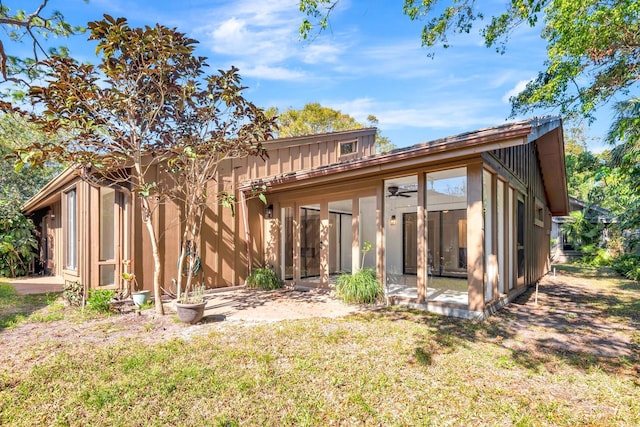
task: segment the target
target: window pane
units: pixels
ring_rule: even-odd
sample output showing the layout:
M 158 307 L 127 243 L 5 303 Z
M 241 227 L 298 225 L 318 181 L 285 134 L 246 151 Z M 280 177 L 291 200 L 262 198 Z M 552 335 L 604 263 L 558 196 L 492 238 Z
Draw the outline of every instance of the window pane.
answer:
M 65 265 L 66 269 L 77 270 L 77 211 L 76 190 L 74 189 L 66 193 L 66 219 L 67 217 L 66 226 L 66 261 Z
M 427 300 L 434 301 L 468 305 L 467 254 L 467 173 L 466 168 L 456 168 L 448 170 L 426 173 L 427 242 Z
M 115 217 L 114 219 L 115 192 L 113 189 L 105 188 L 101 188 L 100 192 L 100 260 L 112 260 L 115 256 Z
M 364 268 L 376 268 L 377 260 L 377 235 L 376 212 L 376 197 L 366 197 L 360 199 L 359 225 L 360 229 L 360 248 L 361 254 L 366 242 L 367 242 L 371 245 L 371 249 L 363 256 L 364 262 Z
M 493 279 L 495 276 L 495 266 L 492 261 L 494 253 L 493 252 L 493 205 L 494 207 L 492 188 L 492 174 L 485 170 L 483 173 L 483 204 L 485 217 L 484 220 L 484 235 L 485 249 L 484 253 L 485 257 L 485 275 L 486 279 L 485 284 L 485 301 L 490 301 L 493 297 Z
M 99 275 L 100 273 L 99 284 L 101 286 L 110 286 L 115 285 L 115 265 L 101 265 L 99 268 Z
M 340 153 L 341 155 L 345 155 L 353 153 L 356 151 L 356 143 L 355 141 L 353 142 L 349 142 L 341 143 L 340 146 Z
M 300 217 L 301 231 L 300 235 L 301 241 L 301 252 L 300 256 L 301 260 L 301 278 L 316 277 L 320 275 L 320 251 L 321 247 L 320 242 L 320 205 L 311 205 L 300 208 Z
M 282 277 L 286 280 L 292 280 L 294 271 L 293 257 L 294 253 L 293 242 L 294 229 L 293 218 L 293 207 L 281 208 L 281 219 L 283 224 L 282 231 L 282 254 L 281 254 L 283 265 Z
M 498 259 L 498 288 L 500 293 L 505 293 L 506 266 L 505 249 L 505 212 L 504 189 L 504 182 L 498 179 L 497 184 L 496 205 L 497 203 L 497 237 Z
M 329 229 L 330 229 L 328 242 L 329 252 L 329 275 L 338 274 L 352 271 L 352 243 L 353 239 L 352 224 L 352 200 L 342 200 L 328 203 L 329 213 Z

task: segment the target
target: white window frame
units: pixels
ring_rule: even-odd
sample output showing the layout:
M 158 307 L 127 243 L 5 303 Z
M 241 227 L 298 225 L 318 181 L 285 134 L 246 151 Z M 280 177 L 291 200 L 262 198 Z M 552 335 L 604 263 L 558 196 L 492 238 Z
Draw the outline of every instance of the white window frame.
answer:
M 66 270 L 77 271 L 78 269 L 78 214 L 77 191 L 76 187 L 74 187 L 64 192 L 65 218 L 64 226 L 65 228 L 64 234 L 65 234 L 64 244 L 65 250 L 64 255 L 64 266 Z

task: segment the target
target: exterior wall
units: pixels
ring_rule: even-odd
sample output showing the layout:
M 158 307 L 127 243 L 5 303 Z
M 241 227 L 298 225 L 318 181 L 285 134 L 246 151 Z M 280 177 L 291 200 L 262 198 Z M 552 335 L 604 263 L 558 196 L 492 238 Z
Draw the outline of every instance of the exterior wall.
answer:
M 525 251 L 525 270 L 524 281 L 516 286 L 514 292 L 523 287 L 537 282 L 550 268 L 550 234 L 552 224 L 548 201 L 546 195 L 535 141 L 528 144 L 496 150 L 483 154 L 485 165 L 497 174 L 506 179 L 510 187 L 524 195 Z M 542 217 L 537 219 L 536 215 Z
M 243 284 L 250 271 L 250 266 L 262 266 L 269 263 L 264 250 L 264 220 L 265 205 L 256 197 L 250 198 L 243 203 L 243 195 L 237 189 L 239 183 L 275 175 L 287 174 L 303 169 L 315 168 L 347 159 L 354 159 L 374 154 L 375 130 L 367 129 L 356 132 L 340 132 L 323 135 L 276 140 L 265 144 L 269 156 L 266 160 L 250 157 L 224 161 L 219 167 L 217 177 L 209 185 L 210 200 L 215 200 L 215 195 L 221 191 L 233 193 L 237 201 L 234 211 L 212 202 L 206 213 L 202 229 L 200 254 L 206 288 L 234 286 Z M 164 270 L 161 274 L 161 282 L 168 285 L 172 279 L 177 279 L 177 259 L 181 240 L 180 207 L 168 200 L 154 212 L 157 233 L 162 234 L 159 250 L 162 256 Z M 146 289 L 152 290 L 153 261 L 150 242 L 140 215 L 140 202 L 136 199 L 133 204 L 133 231 L 135 270 L 137 281 Z M 340 144 L 344 142 L 356 142 L 356 153 L 340 156 Z M 150 179 L 157 180 L 163 179 L 150 169 Z
M 321 182 L 304 179 L 297 183 L 284 186 L 276 185 L 268 195 L 269 201 L 273 204 L 276 217 L 265 222 L 265 256 L 270 264 L 280 266 L 280 234 L 282 225 L 277 215 L 281 207 L 291 206 L 296 214 L 300 206 L 311 203 L 321 207 L 321 222 L 328 202 L 345 199 L 352 200 L 365 193 L 376 195 L 380 212 L 385 212 L 384 180 L 409 175 L 418 177 L 418 188 L 423 188 L 425 172 L 466 166 L 468 179 L 467 198 L 467 252 L 469 302 L 465 307 L 425 300 L 426 291 L 425 278 L 424 242 L 418 244 L 418 287 L 417 306 L 459 316 L 482 316 L 523 292 L 529 284 L 535 283 L 549 268 L 549 236 L 551 225 L 551 217 L 535 143 L 523 139 L 520 143 L 486 152 L 480 155 L 462 157 L 445 163 L 436 156 L 426 156 L 422 159 L 412 158 L 410 167 L 398 167 L 385 172 L 381 167 L 373 174 L 348 175 L 353 171 L 339 172 Z M 517 205 L 517 195 L 521 193 L 524 204 L 524 271 L 521 280 L 517 281 L 517 245 L 507 248 L 507 236 L 516 234 L 516 221 L 511 222 L 512 230 L 507 229 L 508 225 L 502 218 L 502 241 L 498 242 L 498 209 L 492 208 L 492 217 L 485 219 L 485 198 L 490 196 L 490 202 L 495 206 L 499 178 L 501 191 L 502 215 L 506 215 L 509 208 L 507 202 L 509 189 L 513 190 L 512 207 L 514 218 Z M 377 233 L 379 278 L 385 282 L 384 221 L 380 220 Z M 425 196 L 418 195 L 418 235 L 424 235 L 424 224 L 420 225 L 420 215 Z M 498 252 L 500 245 L 508 264 L 499 269 Z M 511 290 L 506 277 L 502 277 L 504 289 L 498 289 L 499 274 L 513 277 Z M 483 186 L 483 170 L 491 171 L 488 187 Z M 327 285 L 327 272 L 321 271 L 318 285 Z M 353 247 L 357 248 L 359 240 L 356 226 L 353 232 Z M 299 282 L 300 264 L 295 264 L 298 275 L 293 277 L 295 282 Z M 294 255 L 300 252 L 300 241 L 294 245 Z M 536 212 L 541 209 L 541 220 L 536 221 Z M 492 244 L 486 247 L 485 238 L 491 238 Z M 487 284 L 493 287 L 489 297 Z M 485 235 L 486 230 L 491 230 L 491 235 Z M 354 211 L 354 224 L 358 222 Z M 485 188 L 491 191 L 485 194 Z
M 465 166 L 467 171 L 467 242 L 468 304 L 464 306 L 455 303 L 426 301 L 427 283 L 425 192 L 418 192 L 416 233 L 422 237 L 417 243 L 417 304 L 445 313 L 464 316 L 476 316 L 498 307 L 536 281 L 549 270 L 549 236 L 551 225 L 550 205 L 535 141 L 527 143 L 527 127 L 492 135 L 479 131 L 478 135 L 421 145 L 413 151 L 409 149 L 367 159 L 374 151 L 375 130 L 371 129 L 298 138 L 290 138 L 267 143 L 269 159 L 245 158 L 225 161 L 219 166 L 217 178 L 210 182 L 209 196 L 212 201 L 221 190 L 234 194 L 238 202 L 233 211 L 213 202 L 204 217 L 200 253 L 204 284 L 210 289 L 243 284 L 252 266 L 281 266 L 282 234 L 281 208 L 293 208 L 294 282 L 300 282 L 299 207 L 311 204 L 318 205 L 321 242 L 319 286 L 327 286 L 329 269 L 329 202 L 350 201 L 352 208 L 351 271 L 359 269 L 360 246 L 358 206 L 362 197 L 375 197 L 375 215 L 368 216 L 370 223 L 375 217 L 375 264 L 379 279 L 385 282 L 385 206 L 388 202 L 384 180 L 412 176 L 417 178 L 418 188 L 426 192 L 425 173 Z M 53 211 L 55 220 L 49 215 L 44 217 L 53 242 L 52 270 L 70 280 L 78 280 L 92 287 L 98 287 L 99 217 L 99 189 L 77 179 L 57 189 L 57 197 L 38 208 Z M 525 267 L 523 280 L 504 292 L 498 290 L 496 250 L 507 245 L 507 235 L 517 232 L 514 224 L 498 242 L 497 208 L 488 220 L 485 216 L 485 192 L 489 191 L 495 201 L 499 180 L 504 183 L 502 198 L 504 205 L 509 188 L 524 198 Z M 139 284 L 146 289 L 152 289 L 153 262 L 150 242 L 141 216 L 139 199 L 129 198 L 119 218 L 121 240 L 116 261 L 116 278 L 120 278 L 121 259 L 134 259 L 133 269 Z M 161 273 L 161 283 L 166 286 L 178 275 L 177 260 L 181 238 L 181 206 L 170 200 L 158 206 L 153 213 L 164 269 Z M 74 184 L 78 191 L 78 271 L 64 271 L 64 192 Z M 266 206 L 256 197 L 251 198 L 249 185 L 261 186 L 265 182 L 269 183 Z M 513 277 L 517 274 L 511 265 L 516 258 L 513 250 L 509 249 L 509 264 L 501 274 Z M 355 152 L 340 156 L 341 143 L 355 143 Z M 153 181 L 162 180 L 155 169 L 150 169 L 148 178 Z M 265 208 L 272 205 L 274 218 L 265 220 Z M 491 171 L 490 183 L 483 185 L 484 171 Z M 491 298 L 487 298 L 487 283 L 492 283 Z M 486 246 L 486 237 L 491 237 L 492 245 Z M 514 197 L 511 208 L 518 204 Z

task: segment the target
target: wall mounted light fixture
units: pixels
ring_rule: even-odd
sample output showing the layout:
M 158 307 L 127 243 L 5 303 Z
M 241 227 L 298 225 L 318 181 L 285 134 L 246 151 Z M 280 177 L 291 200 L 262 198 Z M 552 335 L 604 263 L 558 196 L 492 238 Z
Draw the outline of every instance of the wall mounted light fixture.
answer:
M 265 218 L 267 219 L 271 219 L 273 218 L 274 208 L 272 204 L 271 204 L 267 206 L 265 210 Z
M 396 225 L 397 220 L 396 219 L 396 215 L 392 215 L 390 219 L 390 225 Z

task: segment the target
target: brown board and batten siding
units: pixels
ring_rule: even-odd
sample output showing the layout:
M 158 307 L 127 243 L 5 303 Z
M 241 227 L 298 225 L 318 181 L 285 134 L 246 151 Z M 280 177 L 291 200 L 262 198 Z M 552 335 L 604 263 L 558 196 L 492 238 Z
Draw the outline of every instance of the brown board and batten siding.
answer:
M 538 155 L 537 142 L 535 140 L 524 145 L 505 148 L 491 151 L 482 155 L 486 164 L 503 176 L 509 184 L 524 195 L 525 210 L 524 214 L 525 232 L 525 284 L 531 284 L 540 279 L 548 270 L 550 266 L 550 253 L 549 238 L 551 226 L 551 215 L 544 184 Z M 536 216 L 542 208 L 542 222 L 536 222 Z
M 524 285 L 535 283 L 549 269 L 551 215 L 560 215 L 568 210 L 562 129 L 559 119 L 536 119 L 475 131 L 375 155 L 375 128 L 281 139 L 265 143 L 269 158 L 264 159 L 253 157 L 223 160 L 214 179 L 209 183 L 210 208 L 206 211 L 200 247 L 197 248 L 207 289 L 243 284 L 251 268 L 268 264 L 282 267 L 280 233 L 283 231 L 279 222 L 283 207 L 294 210 L 303 204 L 319 204 L 321 220 L 328 222 L 329 205 L 336 201 L 351 201 L 352 212 L 358 212 L 361 197 L 375 197 L 376 269 L 381 280 L 385 278 L 385 181 L 399 177 L 417 176 L 418 188 L 426 188 L 426 173 L 454 168 L 467 167 L 467 221 L 478 226 L 467 228 L 467 262 L 470 267 L 468 303 L 462 312 L 458 303 L 424 300 L 427 293 L 426 241 L 422 238 L 418 242 L 417 302 L 440 313 L 461 313 L 465 310 L 472 316 L 500 306 L 523 290 Z M 64 175 L 26 206 L 26 210 L 43 215 L 46 211 L 54 211 L 58 229 L 53 248 L 56 258 L 51 264 L 57 270 L 64 264 L 64 193 L 78 179 L 78 274 L 81 281 L 95 288 L 99 263 L 97 260 L 99 233 L 96 213 L 100 206 L 99 188 L 89 189 L 79 178 Z M 140 285 L 150 290 L 154 271 L 151 246 L 140 214 L 140 202 L 135 195 L 128 200 L 126 211 L 122 213 L 123 245 L 130 245 L 132 251 L 123 251 L 113 262 L 120 266 L 120 257 L 135 259 L 134 269 Z M 168 286 L 173 278 L 178 278 L 177 260 L 182 239 L 181 207 L 177 201 L 166 200 L 154 210 L 154 224 L 160 240 L 159 251 L 164 262 L 161 282 Z M 525 241 L 523 269 L 517 274 L 512 240 L 518 229 L 510 218 L 506 227 L 504 217 L 497 217 L 499 209 L 493 209 L 490 222 L 483 212 L 484 193 L 487 190 L 492 204 L 502 207 L 503 216 L 511 206 L 510 216 L 520 206 Z M 359 215 L 352 217 L 351 269 L 357 269 L 360 252 Z M 419 192 L 417 201 L 417 235 L 425 236 L 425 193 Z M 292 235 L 294 280 L 300 277 L 300 236 Z M 215 202 L 223 190 L 237 198 L 233 211 Z M 491 248 L 485 240 L 483 224 L 491 229 Z M 320 285 L 328 284 L 329 268 L 322 270 Z M 253 190 L 264 191 L 267 198 L 265 206 Z M 161 178 L 153 167 L 149 170 L 151 182 Z M 494 269 L 497 255 L 504 270 Z M 497 274 L 516 280 L 496 281 Z M 266 208 L 275 216 L 265 221 Z M 320 257 L 328 260 L 329 252 L 326 248 Z M 320 239 L 329 247 L 326 235 Z M 492 181 L 482 184 L 489 175 Z M 524 203 L 518 205 L 518 194 Z
M 259 179 L 264 177 L 285 174 L 307 169 L 314 169 L 349 158 L 356 159 L 374 154 L 375 129 L 368 128 L 356 131 L 340 132 L 311 136 L 288 138 L 265 142 L 269 158 L 249 157 L 225 160 L 220 164 L 216 179 L 209 184 L 209 195 L 225 191 L 235 195 L 237 202 L 233 210 L 212 202 L 206 213 L 202 229 L 202 240 L 199 252 L 204 275 L 204 282 L 207 288 L 227 287 L 243 284 L 249 271 L 250 257 L 252 265 L 264 265 L 263 221 L 264 205 L 256 196 L 246 199 L 246 209 L 242 202 L 242 196 L 237 189 L 239 182 Z M 177 258 L 181 239 L 179 219 L 180 211 L 177 205 L 168 201 L 155 213 L 158 232 L 162 233 L 160 252 L 164 262 L 164 269 L 161 280 L 166 283 L 177 277 Z M 136 203 L 134 217 L 134 243 L 136 264 L 136 274 L 143 282 L 145 288 L 150 288 L 153 265 L 150 249 L 150 243 L 140 217 L 139 203 Z M 340 157 L 340 143 L 355 142 L 355 153 Z

